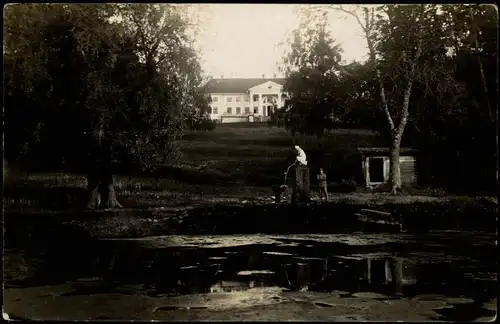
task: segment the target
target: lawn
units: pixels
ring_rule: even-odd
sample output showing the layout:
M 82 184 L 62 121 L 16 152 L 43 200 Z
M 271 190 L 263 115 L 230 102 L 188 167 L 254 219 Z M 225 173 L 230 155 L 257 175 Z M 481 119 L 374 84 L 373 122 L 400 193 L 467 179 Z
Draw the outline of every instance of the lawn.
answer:
M 241 185 L 260 185 L 267 186 L 284 182 L 283 173 L 294 160 L 293 138 L 286 130 L 275 127 L 271 128 L 264 124 L 241 124 L 237 125 L 221 124 L 213 133 L 197 132 L 189 133 L 179 142 L 183 156 L 182 163 L 176 166 L 180 169 L 196 170 L 206 175 L 212 180 Z M 296 139 L 308 156 L 312 172 L 316 172 L 320 166 L 330 172 L 330 179 L 338 181 L 353 175 L 346 175 L 343 168 L 334 166 L 344 166 L 346 159 L 355 155 L 358 146 L 378 146 L 384 144 L 380 137 L 371 131 L 339 129 L 328 134 L 319 140 L 314 136 L 301 136 Z M 198 183 L 204 180 L 196 179 Z
M 115 180 L 119 199 L 125 207 L 160 207 L 198 205 L 206 203 L 253 201 L 269 199 L 272 194 L 270 186 L 283 183 L 284 178 L 283 174 L 289 164 L 294 161 L 293 138 L 283 129 L 271 128 L 264 124 L 222 124 L 213 132 L 188 132 L 180 142 L 182 157 L 177 163 L 165 167 L 158 182 L 151 178 L 131 177 L 127 175 L 116 175 Z M 84 175 L 59 173 L 43 174 L 30 174 L 25 177 L 16 176 L 14 172 L 9 172 L 5 182 L 4 206 L 8 208 L 59 209 L 76 208 L 84 206 L 87 198 L 85 190 L 86 180 Z M 380 146 L 384 144 L 378 135 L 366 130 L 337 129 L 319 139 L 313 136 L 303 136 L 296 138 L 308 155 L 312 175 L 321 167 L 326 168 L 331 185 L 353 177 L 353 169 L 349 167 L 351 157 L 356 156 L 357 146 Z M 341 194 L 332 192 L 332 201 L 351 201 L 357 203 L 363 201 L 371 204 L 380 202 L 405 203 L 416 201 L 426 201 L 438 199 L 427 193 L 418 192 L 410 197 L 406 196 L 392 197 L 386 194 L 363 193 L 361 188 L 354 192 Z M 361 164 L 355 163 L 354 170 Z

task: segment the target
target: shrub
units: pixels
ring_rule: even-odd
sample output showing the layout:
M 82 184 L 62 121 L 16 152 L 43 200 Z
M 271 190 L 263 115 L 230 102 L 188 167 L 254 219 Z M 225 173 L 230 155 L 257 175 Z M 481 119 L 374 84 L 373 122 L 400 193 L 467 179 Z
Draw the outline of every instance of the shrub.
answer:
M 355 192 L 357 189 L 357 183 L 352 179 L 345 179 L 340 182 L 336 182 L 330 183 L 328 185 L 328 190 L 329 192 L 348 193 Z
M 216 127 L 217 123 L 217 121 L 206 118 L 207 119 L 202 119 L 199 121 L 189 124 L 189 129 L 195 131 L 203 131 L 207 132 L 214 131 Z

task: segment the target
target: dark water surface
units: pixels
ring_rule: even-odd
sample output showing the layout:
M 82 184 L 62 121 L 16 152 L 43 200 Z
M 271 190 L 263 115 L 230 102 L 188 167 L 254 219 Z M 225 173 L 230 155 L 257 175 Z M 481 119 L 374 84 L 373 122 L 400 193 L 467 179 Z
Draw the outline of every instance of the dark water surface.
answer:
M 438 232 L 417 235 L 405 234 L 354 234 L 240 235 L 173 235 L 134 239 L 105 239 L 68 242 L 46 239 L 20 245 L 8 242 L 4 254 L 4 288 L 49 285 L 71 281 L 73 290 L 65 295 L 96 294 L 110 292 L 156 296 L 242 291 L 258 287 L 281 287 L 297 291 L 335 292 L 346 297 L 368 294 L 381 300 L 414 297 L 424 299 L 437 299 L 447 296 L 471 301 L 458 303 L 452 307 L 437 310 L 440 320 L 473 320 L 478 317 L 492 316 L 491 311 L 481 308 L 480 304 L 497 297 L 497 274 L 495 235 L 466 232 Z M 25 270 L 23 276 L 18 273 L 21 268 Z

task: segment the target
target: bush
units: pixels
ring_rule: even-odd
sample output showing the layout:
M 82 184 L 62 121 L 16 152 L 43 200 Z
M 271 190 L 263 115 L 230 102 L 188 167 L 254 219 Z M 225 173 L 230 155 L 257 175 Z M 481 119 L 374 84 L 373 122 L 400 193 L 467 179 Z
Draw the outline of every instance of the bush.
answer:
M 193 131 L 203 131 L 207 132 L 214 131 L 216 127 L 217 121 L 215 120 L 207 119 L 203 119 L 197 122 L 194 122 L 189 125 L 189 129 Z
M 345 179 L 340 182 L 336 182 L 328 184 L 328 192 L 347 193 L 351 193 L 356 191 L 357 189 L 357 184 L 355 180 L 353 179 Z

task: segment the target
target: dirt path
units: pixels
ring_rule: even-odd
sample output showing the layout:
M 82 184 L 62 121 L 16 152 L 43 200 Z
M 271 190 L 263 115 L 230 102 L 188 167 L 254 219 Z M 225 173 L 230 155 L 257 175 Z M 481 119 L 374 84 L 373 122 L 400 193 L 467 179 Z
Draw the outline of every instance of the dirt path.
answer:
M 464 298 L 446 298 L 442 296 L 422 296 L 412 299 L 392 299 L 387 296 L 371 293 L 360 293 L 345 298 L 345 292 L 331 293 L 297 292 L 287 292 L 277 287 L 257 288 L 241 292 L 200 294 L 171 297 L 152 297 L 145 294 L 130 295 L 126 290 L 118 293 L 71 295 L 74 283 L 69 283 L 64 285 L 6 289 L 4 293 L 5 312 L 12 318 L 25 318 L 41 320 L 55 319 L 60 320 L 95 320 L 102 319 L 125 320 L 203 320 L 285 321 L 289 320 L 310 321 L 314 320 L 329 321 L 418 321 L 439 320 L 440 310 L 449 309 L 454 305 L 471 304 L 471 300 Z M 483 316 L 482 320 L 494 319 L 492 312 L 496 310 L 496 299 L 483 305 L 489 312 L 489 316 Z

